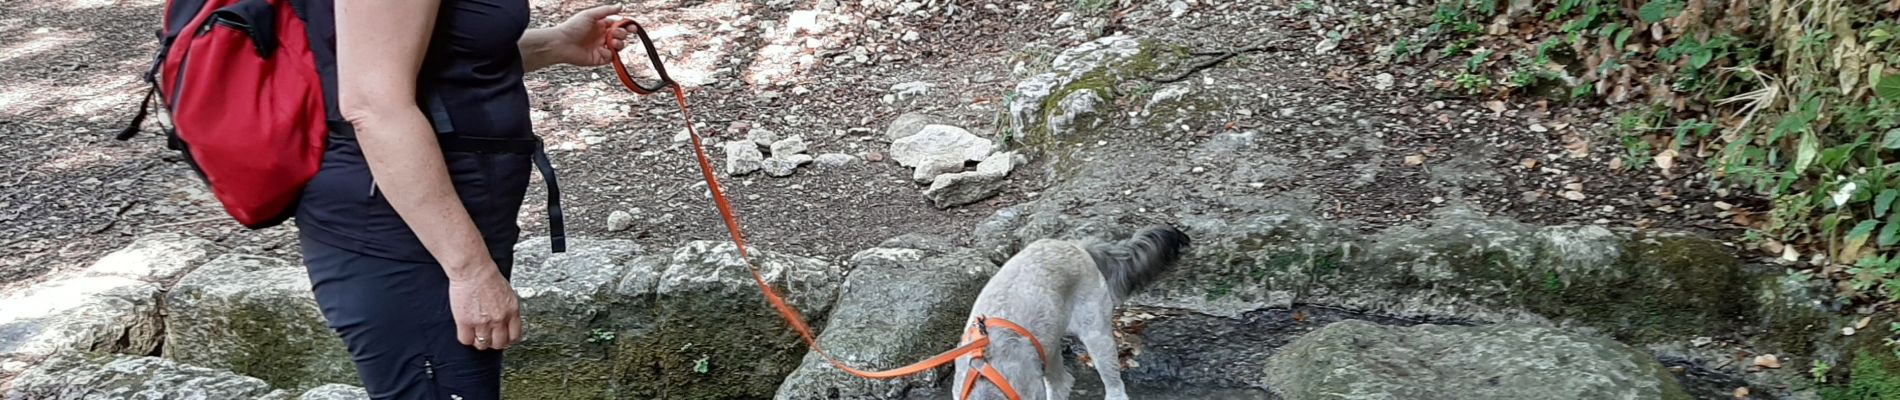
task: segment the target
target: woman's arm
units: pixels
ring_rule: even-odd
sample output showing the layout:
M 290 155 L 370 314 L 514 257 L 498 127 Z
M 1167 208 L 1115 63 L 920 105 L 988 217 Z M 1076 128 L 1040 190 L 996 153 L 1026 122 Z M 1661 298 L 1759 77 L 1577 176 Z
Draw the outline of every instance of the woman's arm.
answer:
M 483 240 L 452 186 L 434 133 L 415 102 L 416 78 L 433 28 L 439 0 L 401 1 L 365 0 L 338 0 L 335 6 L 336 20 L 339 106 L 344 117 L 353 125 L 377 187 L 443 268 L 451 282 L 450 301 L 460 341 L 480 349 L 505 348 L 520 338 L 517 297 L 500 273 Z
M 610 17 L 622 11 L 619 5 L 607 5 L 584 10 L 569 18 L 555 27 L 526 30 L 517 42 L 524 64 L 524 71 L 529 72 L 557 64 L 570 64 L 580 66 L 596 66 L 606 64 L 623 45 L 629 33 L 624 29 L 613 29 L 613 41 L 603 46 L 602 39 L 613 21 Z

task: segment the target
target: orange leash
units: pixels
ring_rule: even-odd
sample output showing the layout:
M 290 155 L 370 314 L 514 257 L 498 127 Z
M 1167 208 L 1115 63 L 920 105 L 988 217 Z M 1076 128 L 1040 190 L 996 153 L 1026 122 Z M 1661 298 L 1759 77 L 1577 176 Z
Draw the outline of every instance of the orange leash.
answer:
M 865 371 L 843 364 L 821 348 L 802 316 L 768 285 L 756 265 L 750 260 L 742 231 L 716 177 L 699 135 L 694 128 L 682 86 L 668 76 L 653 44 L 642 27 L 630 19 L 622 19 L 613 23 L 610 29 L 632 25 L 631 32 L 639 36 L 660 80 L 652 86 L 642 85 L 631 77 L 617 52 L 611 60 L 615 73 L 624 87 L 638 94 L 652 94 L 669 87 L 681 110 L 704 179 L 741 258 L 745 262 L 754 281 L 771 305 L 798 334 L 806 344 L 836 368 L 859 377 L 882 380 L 915 375 L 952 362 L 963 355 L 972 355 L 979 360 L 990 341 L 985 331 L 985 323 L 1002 326 L 1029 338 L 1035 346 L 1039 357 L 1045 357 L 1042 346 L 1025 328 L 998 318 L 980 318 L 973 334 L 966 332 L 964 345 L 913 364 L 885 371 Z M 992 366 L 985 364 L 982 370 L 972 374 L 965 384 L 965 394 L 979 375 L 992 381 L 1012 400 L 1019 398 L 1014 390 Z

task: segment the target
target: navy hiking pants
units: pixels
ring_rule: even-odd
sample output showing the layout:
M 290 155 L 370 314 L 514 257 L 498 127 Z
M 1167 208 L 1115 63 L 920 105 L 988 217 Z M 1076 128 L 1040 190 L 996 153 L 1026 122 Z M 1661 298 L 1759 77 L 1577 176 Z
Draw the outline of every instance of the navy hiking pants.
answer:
M 330 327 L 343 339 L 372 400 L 499 400 L 503 351 L 480 351 L 459 342 L 447 295 L 449 282 L 439 264 L 401 261 L 359 254 L 304 237 L 301 241 L 303 257 L 317 301 Z M 496 260 L 504 277 L 510 277 L 512 260 Z

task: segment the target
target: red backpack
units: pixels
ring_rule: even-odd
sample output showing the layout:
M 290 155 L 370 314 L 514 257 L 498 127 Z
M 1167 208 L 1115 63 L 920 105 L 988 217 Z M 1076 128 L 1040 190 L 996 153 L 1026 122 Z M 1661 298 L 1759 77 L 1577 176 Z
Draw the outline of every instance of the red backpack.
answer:
M 326 144 L 326 104 L 318 58 L 312 50 L 304 19 L 300 17 L 301 0 L 167 0 L 158 53 L 144 78 L 151 86 L 130 125 L 115 138 L 124 141 L 138 133 L 156 94 L 168 148 L 182 152 L 185 160 L 207 185 L 229 215 L 249 229 L 276 226 L 292 216 L 304 185 L 317 172 Z

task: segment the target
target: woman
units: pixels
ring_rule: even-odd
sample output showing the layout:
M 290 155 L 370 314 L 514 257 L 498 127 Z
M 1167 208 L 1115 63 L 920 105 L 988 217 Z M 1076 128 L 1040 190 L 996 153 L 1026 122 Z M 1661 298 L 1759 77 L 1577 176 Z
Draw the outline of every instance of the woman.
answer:
M 534 142 L 522 74 L 552 65 L 598 66 L 607 63 L 624 44 L 626 31 L 609 27 L 618 5 L 586 9 L 552 28 L 529 29 L 529 0 L 333 0 L 335 100 L 332 138 L 320 172 L 306 188 L 296 217 L 305 261 L 317 300 L 329 324 L 344 339 L 366 389 L 374 399 L 490 399 L 499 398 L 502 352 L 524 336 L 515 293 L 509 285 L 513 247 L 519 230 L 515 223 L 532 167 L 531 152 L 458 149 L 458 142 Z

